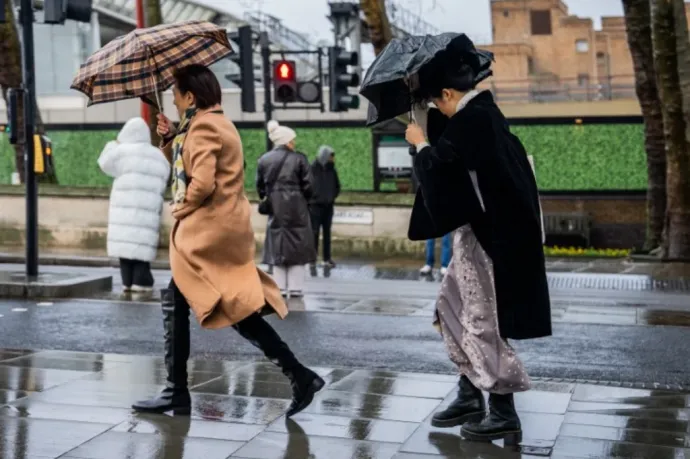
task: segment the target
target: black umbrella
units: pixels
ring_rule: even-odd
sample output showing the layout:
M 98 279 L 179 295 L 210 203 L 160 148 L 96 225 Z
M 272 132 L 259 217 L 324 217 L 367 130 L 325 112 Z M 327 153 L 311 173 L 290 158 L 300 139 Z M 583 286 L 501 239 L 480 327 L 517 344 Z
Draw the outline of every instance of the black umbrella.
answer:
M 370 125 L 393 118 L 410 111 L 412 100 L 412 92 L 409 86 L 409 78 L 418 73 L 420 69 L 437 57 L 444 60 L 461 62 L 470 66 L 476 74 L 475 83 L 479 83 L 492 74 L 490 67 L 493 57 L 493 53 L 475 48 L 473 43 L 465 34 L 445 33 L 439 35 L 411 36 L 392 40 L 377 57 L 367 71 L 359 92 L 371 102 L 366 125 Z

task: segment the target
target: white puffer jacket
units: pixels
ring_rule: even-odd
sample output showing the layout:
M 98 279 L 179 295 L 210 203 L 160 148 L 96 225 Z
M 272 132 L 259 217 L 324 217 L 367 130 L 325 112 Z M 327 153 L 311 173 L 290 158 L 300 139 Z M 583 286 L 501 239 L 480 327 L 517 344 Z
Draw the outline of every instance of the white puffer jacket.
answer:
M 107 241 L 108 257 L 148 261 L 155 260 L 159 239 L 159 229 L 164 194 L 170 174 L 170 164 L 159 149 L 151 145 L 151 138 L 148 125 L 142 118 L 133 118 L 126 123 L 115 141 L 108 142 L 98 160 L 98 164 L 105 174 L 115 178 L 110 197 L 109 219 Z

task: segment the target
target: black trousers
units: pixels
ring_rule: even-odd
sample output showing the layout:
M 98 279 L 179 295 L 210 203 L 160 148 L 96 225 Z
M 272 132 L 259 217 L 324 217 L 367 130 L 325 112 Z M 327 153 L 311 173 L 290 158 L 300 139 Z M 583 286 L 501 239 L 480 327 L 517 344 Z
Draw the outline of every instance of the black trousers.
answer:
M 123 285 L 126 287 L 130 287 L 133 285 L 144 287 L 153 287 L 154 281 L 151 271 L 150 262 L 120 258 L 120 268 Z
M 334 204 L 312 204 L 310 206 L 311 224 L 314 235 L 316 252 L 318 253 L 320 228 L 323 228 L 323 261 L 331 261 L 331 230 L 334 212 Z
M 190 353 L 190 323 L 189 318 L 190 308 L 188 303 L 177 287 L 172 278 L 167 288 L 172 292 L 173 303 L 172 308 L 173 316 L 170 321 L 166 322 L 166 363 L 168 367 L 168 381 L 176 387 L 186 387 L 188 378 L 187 371 L 187 363 Z M 290 349 L 268 322 L 258 312 L 251 315 L 233 326 L 237 332 L 254 346 L 261 350 L 270 361 L 280 367 L 284 374 L 291 376 L 295 370 L 301 369 L 301 365 Z

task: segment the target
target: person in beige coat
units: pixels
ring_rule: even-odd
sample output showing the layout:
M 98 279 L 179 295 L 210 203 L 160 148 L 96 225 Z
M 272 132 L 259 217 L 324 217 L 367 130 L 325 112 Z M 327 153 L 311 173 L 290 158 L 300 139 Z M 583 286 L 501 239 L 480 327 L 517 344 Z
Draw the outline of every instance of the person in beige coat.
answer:
M 304 409 L 325 383 L 318 375 L 301 364 L 263 316 L 274 313 L 283 319 L 287 314 L 286 305 L 275 282 L 255 265 L 255 240 L 250 220 L 251 208 L 244 191 L 244 163 L 241 139 L 233 123 L 225 117 L 221 108 L 221 88 L 214 74 L 207 67 L 192 65 L 175 71 L 174 99 L 181 121 L 177 129 L 164 115 L 159 115 L 158 132 L 162 139 L 162 151 L 172 165 L 172 214 L 174 221 L 170 238 L 170 259 L 172 278 L 168 288 L 161 291 L 165 333 L 165 359 L 168 375 L 166 387 L 158 397 L 133 404 L 136 411 L 190 414 L 191 404 L 187 383 L 187 362 L 190 352 L 189 309 L 203 328 L 214 329 L 232 326 L 248 341 L 263 351 L 268 359 L 279 365 L 292 384 L 293 399 L 286 415 L 291 416 Z

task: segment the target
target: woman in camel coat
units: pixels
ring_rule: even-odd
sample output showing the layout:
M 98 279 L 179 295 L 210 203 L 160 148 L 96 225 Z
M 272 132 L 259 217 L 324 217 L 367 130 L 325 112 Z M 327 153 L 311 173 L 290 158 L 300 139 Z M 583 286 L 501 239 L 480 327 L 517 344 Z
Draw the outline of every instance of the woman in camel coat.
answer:
M 174 219 L 170 240 L 170 259 L 172 278 L 169 287 L 161 292 L 164 317 L 168 383 L 158 398 L 137 403 L 133 407 L 136 411 L 189 413 L 191 403 L 188 389 L 186 363 L 190 353 L 189 314 L 190 308 L 202 327 L 212 329 L 232 326 L 245 338 L 263 351 L 268 359 L 277 363 L 293 385 L 293 401 L 288 411 L 288 417 L 305 408 L 325 383 L 319 376 L 299 363 L 288 347 L 262 316 L 275 312 L 281 319 L 287 315 L 287 309 L 276 283 L 255 265 L 255 240 L 250 220 L 251 208 L 244 192 L 244 163 L 241 139 L 234 125 L 225 117 L 221 108 L 221 88 L 214 74 L 205 67 L 192 65 L 175 72 L 174 100 L 182 121 L 177 129 L 163 115 L 159 115 L 158 133 L 163 139 L 163 152 L 172 165 L 172 215 Z

